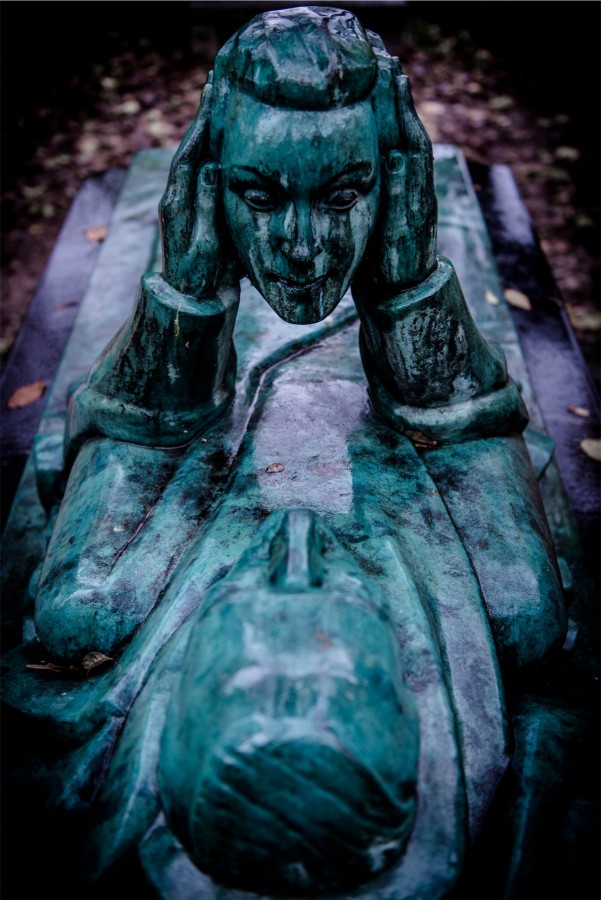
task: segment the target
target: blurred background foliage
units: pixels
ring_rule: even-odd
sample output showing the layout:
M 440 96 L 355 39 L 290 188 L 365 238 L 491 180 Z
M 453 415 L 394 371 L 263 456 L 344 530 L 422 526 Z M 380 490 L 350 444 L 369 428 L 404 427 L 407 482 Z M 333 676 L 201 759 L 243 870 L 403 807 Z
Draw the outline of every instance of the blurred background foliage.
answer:
M 217 51 L 231 33 L 259 11 L 301 3 L 213 2 L 176 2 L 2 3 L 2 309 L 0 352 L 6 358 L 74 195 L 88 175 L 111 167 L 126 167 L 136 151 L 149 146 L 176 146 L 195 113 L 201 88 Z M 418 110 L 433 141 L 457 144 L 471 162 L 508 164 L 513 171 L 594 377 L 599 378 L 599 119 L 600 99 L 599 44 L 601 4 L 590 2 L 397 2 L 329 3 L 353 10 L 365 26 L 381 34 L 389 51 L 398 56 L 411 80 Z

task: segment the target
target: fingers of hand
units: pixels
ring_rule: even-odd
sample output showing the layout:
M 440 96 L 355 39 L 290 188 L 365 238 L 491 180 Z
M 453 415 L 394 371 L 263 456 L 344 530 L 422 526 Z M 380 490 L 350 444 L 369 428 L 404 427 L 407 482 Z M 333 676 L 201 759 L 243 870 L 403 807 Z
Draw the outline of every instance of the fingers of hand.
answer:
M 199 106 L 196 116 L 186 133 L 174 157 L 171 168 L 171 175 L 180 164 L 189 165 L 195 168 L 201 162 L 201 153 L 206 143 L 210 121 L 211 109 L 212 83 L 208 80 L 203 89 Z
M 391 150 L 386 159 L 383 173 L 385 202 L 385 230 L 405 230 L 408 224 L 408 214 L 407 193 L 408 189 L 407 180 L 408 170 L 406 154 L 398 150 Z
M 190 192 L 190 186 L 193 175 L 193 171 L 191 166 L 182 164 L 170 176 L 164 193 L 159 206 L 159 212 L 164 226 L 170 224 L 174 218 L 180 215 L 182 211 L 192 203 L 192 198 Z
M 189 128 L 173 158 L 165 193 L 161 201 L 160 210 L 164 224 L 169 224 L 170 218 L 179 214 L 179 210 L 184 206 L 193 202 L 193 186 L 194 175 L 208 146 L 208 136 L 210 120 L 210 102 L 212 87 L 208 82 L 203 91 L 199 108 L 195 119 Z
M 216 205 L 219 181 L 219 164 L 212 162 L 208 162 L 203 165 L 199 171 L 197 181 L 195 218 L 192 239 L 192 244 L 206 241 L 208 236 L 215 234 L 216 220 Z
M 399 123 L 401 138 L 404 148 L 409 152 L 414 152 L 426 154 L 431 154 L 432 150 L 430 138 L 417 114 L 412 96 L 409 77 L 400 74 L 396 79 L 397 112 Z
M 406 176 L 407 194 L 407 203 L 410 217 L 417 224 L 430 216 L 435 204 L 432 150 L 431 142 L 416 112 L 411 92 L 409 78 L 400 75 L 397 79 L 397 100 L 399 121 L 402 141 L 407 153 L 407 172 Z
M 189 192 L 189 184 L 192 174 L 181 167 L 169 182 L 159 206 L 159 215 L 160 219 L 164 261 L 164 269 L 167 276 L 175 277 L 179 265 L 179 261 L 187 251 L 192 220 L 192 204 Z
M 419 154 L 411 154 L 408 160 L 407 169 L 407 183 L 408 187 L 407 196 L 407 202 L 410 220 L 417 224 L 430 216 L 435 206 L 435 198 L 432 159 Z
M 195 217 L 191 239 L 186 261 L 186 268 L 189 274 L 188 278 L 195 294 L 199 291 L 205 295 L 213 295 L 217 287 L 217 281 L 220 268 L 220 249 L 217 228 L 217 201 L 219 189 L 219 164 L 209 162 L 202 166 L 198 175 Z
M 188 130 L 173 159 L 165 192 L 160 202 L 159 209 L 164 256 L 164 268 L 166 274 L 176 278 L 181 266 L 182 261 L 188 252 L 191 233 L 194 224 L 195 176 L 200 162 L 208 146 L 212 85 L 211 87 L 211 72 L 202 94 L 200 105 L 195 119 Z
M 384 173 L 386 202 L 381 234 L 380 272 L 388 286 L 404 286 L 415 283 L 431 271 L 435 261 L 436 211 L 431 158 L 417 153 L 410 153 L 394 150 L 387 155 Z

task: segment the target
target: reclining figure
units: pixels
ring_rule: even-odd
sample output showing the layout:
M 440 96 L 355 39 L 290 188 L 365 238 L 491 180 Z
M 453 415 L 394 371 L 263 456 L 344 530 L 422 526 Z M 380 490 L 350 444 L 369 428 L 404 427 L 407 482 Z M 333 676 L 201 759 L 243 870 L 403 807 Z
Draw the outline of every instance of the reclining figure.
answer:
M 175 155 L 161 207 L 163 273 L 144 275 L 136 310 L 71 397 L 65 448 L 70 475 L 38 585 L 35 620 L 38 637 L 56 658 L 76 661 L 92 650 L 120 659 L 120 665 L 88 686 L 97 726 L 103 714 L 120 717 L 120 747 L 144 746 L 145 788 L 127 786 L 119 748 L 108 775 L 110 801 L 96 834 L 98 872 L 157 836 L 157 816 L 196 872 L 196 896 L 216 897 L 214 882 L 253 891 L 291 895 L 340 892 L 374 898 L 437 897 L 450 888 L 508 761 L 508 736 L 500 674 L 538 665 L 564 641 L 566 619 L 555 555 L 523 437 L 528 414 L 500 350 L 482 338 L 467 308 L 452 262 L 436 256 L 437 217 L 431 144 L 413 106 L 408 79 L 375 34 L 365 32 L 349 11 L 308 7 L 262 14 L 236 33 L 218 54 L 195 120 Z M 350 286 L 360 320 L 361 372 L 352 329 L 334 331 L 313 356 L 298 348 L 254 384 L 237 378 L 233 336 L 244 275 L 286 324 L 312 326 L 332 315 Z M 118 793 L 141 807 L 119 832 Z M 286 464 L 265 475 L 272 447 L 287 448 Z M 371 407 L 363 401 L 366 376 Z

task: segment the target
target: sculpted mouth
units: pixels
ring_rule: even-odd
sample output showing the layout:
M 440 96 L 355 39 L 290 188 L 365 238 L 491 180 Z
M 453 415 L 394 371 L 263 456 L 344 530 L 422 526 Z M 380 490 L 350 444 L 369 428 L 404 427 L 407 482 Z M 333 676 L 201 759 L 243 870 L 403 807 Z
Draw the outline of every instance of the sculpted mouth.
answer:
M 302 292 L 311 291 L 321 288 L 325 283 L 327 276 L 323 275 L 318 278 L 312 279 L 295 278 L 295 279 L 280 277 L 282 276 L 273 275 L 271 279 L 280 284 L 289 290 L 302 291 Z

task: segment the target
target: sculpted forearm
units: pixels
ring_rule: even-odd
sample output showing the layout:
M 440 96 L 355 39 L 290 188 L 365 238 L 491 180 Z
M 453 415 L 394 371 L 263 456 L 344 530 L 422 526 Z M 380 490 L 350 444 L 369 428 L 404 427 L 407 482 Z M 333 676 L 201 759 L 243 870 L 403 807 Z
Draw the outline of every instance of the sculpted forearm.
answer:
M 488 344 L 480 334 L 467 307 L 455 270 L 448 260 L 436 257 L 437 215 L 431 143 L 415 111 L 407 76 L 396 74 L 395 95 L 399 147 L 386 153 L 382 166 L 382 192 L 379 225 L 366 258 L 353 285 L 353 294 L 361 319 L 361 352 L 373 405 L 378 413 L 402 431 L 436 443 L 520 431 L 527 423 L 527 413 L 516 386 L 508 379 L 506 363 L 501 350 Z

